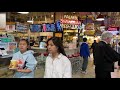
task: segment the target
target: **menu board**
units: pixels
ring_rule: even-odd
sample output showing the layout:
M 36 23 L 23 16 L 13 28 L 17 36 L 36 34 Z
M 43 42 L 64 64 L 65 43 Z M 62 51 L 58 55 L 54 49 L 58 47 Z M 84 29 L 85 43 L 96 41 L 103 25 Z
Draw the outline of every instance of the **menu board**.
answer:
M 16 30 L 21 31 L 28 30 L 28 25 L 27 24 L 17 23 L 16 26 Z
M 40 24 L 31 24 L 30 27 L 30 31 L 33 32 L 38 32 L 42 31 L 42 25 Z
M 7 31 L 14 30 L 15 30 L 15 25 L 6 25 L 6 29 Z
M 56 27 L 54 23 L 44 23 L 46 24 L 42 24 L 42 31 L 45 32 L 55 32 L 56 31 Z
M 15 42 L 10 42 L 9 41 L 8 46 L 9 51 L 14 51 L 17 47 L 17 43 Z
M 56 28 L 54 23 L 51 23 L 51 31 L 54 31 L 52 32 L 56 31 Z

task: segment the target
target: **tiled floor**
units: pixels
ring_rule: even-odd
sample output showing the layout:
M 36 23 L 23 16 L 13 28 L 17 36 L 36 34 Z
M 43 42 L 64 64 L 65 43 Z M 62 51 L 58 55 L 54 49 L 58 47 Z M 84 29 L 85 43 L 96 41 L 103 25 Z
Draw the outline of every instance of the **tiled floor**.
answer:
M 87 69 L 87 74 L 82 74 L 80 70 L 78 72 L 74 73 L 73 74 L 73 78 L 95 78 L 95 72 L 94 68 L 92 54 L 91 57 L 90 56 L 89 61 Z M 39 68 L 36 70 L 36 74 L 35 77 L 38 78 L 43 78 L 44 73 L 44 69 L 43 68 Z M 111 73 L 111 77 L 114 78 L 120 78 L 120 70 L 115 69 L 115 71 Z
M 91 58 L 89 58 L 89 61 L 87 69 L 87 74 L 82 74 L 80 70 L 75 73 L 74 72 L 72 77 L 75 78 L 95 78 L 94 69 L 93 62 Z M 35 77 L 38 78 L 43 78 L 44 73 L 44 69 L 41 67 L 40 69 L 39 67 L 36 71 L 36 73 Z
M 91 57 L 90 56 L 89 61 L 87 69 L 87 74 L 82 74 L 80 70 L 78 72 L 74 73 L 73 74 L 73 78 L 95 78 L 95 75 L 93 63 L 92 54 Z M 4 69 L 0 69 L 0 78 L 12 78 L 12 72 L 6 68 L 2 68 Z M 43 78 L 44 74 L 44 68 L 43 67 L 39 67 L 39 69 L 38 67 L 35 73 L 35 78 Z M 116 68 L 115 70 L 116 71 L 111 73 L 113 79 L 114 78 L 120 78 L 120 69 L 119 72 Z

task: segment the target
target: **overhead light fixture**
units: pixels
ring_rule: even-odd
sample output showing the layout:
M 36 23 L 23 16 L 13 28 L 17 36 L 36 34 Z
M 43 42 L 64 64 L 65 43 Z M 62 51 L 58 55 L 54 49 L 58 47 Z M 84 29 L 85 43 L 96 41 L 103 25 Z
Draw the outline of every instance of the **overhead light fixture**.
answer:
M 29 20 L 26 22 L 33 23 L 33 20 Z
M 100 14 L 99 14 L 97 18 L 95 19 L 98 21 L 103 21 L 104 20 L 104 16 Z
M 54 15 L 51 15 L 51 17 L 54 17 Z
M 28 14 L 30 12 L 19 12 L 17 13 L 24 14 Z

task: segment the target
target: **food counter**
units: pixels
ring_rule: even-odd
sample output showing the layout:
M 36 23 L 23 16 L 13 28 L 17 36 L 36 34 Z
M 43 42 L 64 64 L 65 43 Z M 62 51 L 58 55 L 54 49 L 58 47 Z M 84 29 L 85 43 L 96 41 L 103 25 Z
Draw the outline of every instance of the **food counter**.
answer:
M 0 56 L 0 63 L 1 67 L 2 65 L 5 66 L 10 64 L 10 60 L 11 60 L 13 55 L 12 54 L 10 55 Z
M 47 48 L 41 49 L 38 47 L 31 47 L 31 51 L 32 49 L 33 51 L 38 53 L 42 53 L 46 52 Z
M 66 48 L 64 49 L 67 55 L 69 55 L 79 52 L 79 48 L 73 49 Z M 41 49 L 38 47 L 31 47 L 32 50 L 38 53 L 45 53 L 47 49 L 48 48 L 42 49 Z

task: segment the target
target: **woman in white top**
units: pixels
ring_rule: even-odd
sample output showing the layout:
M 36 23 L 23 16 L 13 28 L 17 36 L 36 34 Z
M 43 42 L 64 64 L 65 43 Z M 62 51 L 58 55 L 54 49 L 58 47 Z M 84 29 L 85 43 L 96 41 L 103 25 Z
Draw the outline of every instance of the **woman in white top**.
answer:
M 53 38 L 48 39 L 47 44 L 47 49 L 49 53 L 48 57 L 46 58 L 45 71 L 44 78 L 72 78 L 72 74 L 71 63 L 67 57 L 66 56 L 62 43 L 60 39 L 56 37 L 51 37 Z

